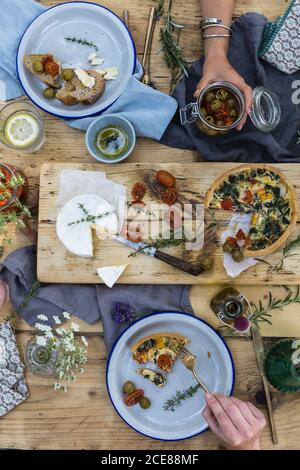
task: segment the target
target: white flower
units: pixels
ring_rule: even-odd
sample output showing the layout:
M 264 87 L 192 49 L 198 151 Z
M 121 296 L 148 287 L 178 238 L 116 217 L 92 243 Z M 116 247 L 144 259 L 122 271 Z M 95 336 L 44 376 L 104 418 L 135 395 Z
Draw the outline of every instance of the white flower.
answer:
M 83 343 L 86 347 L 88 347 L 88 343 L 87 339 L 83 336 L 81 336 L 81 339 Z
M 54 383 L 53 387 L 55 391 L 56 390 L 60 390 L 61 386 L 62 385 L 58 383 Z
M 57 328 L 56 331 L 57 334 L 61 336 L 63 336 L 66 332 L 67 331 L 63 328 Z
M 59 316 L 53 316 L 53 318 L 56 324 L 61 324 L 61 322 L 59 318 L 57 317 Z
M 40 346 L 44 346 L 42 347 L 46 346 L 47 342 L 46 338 L 42 336 L 37 336 L 36 339 L 36 343 Z
M 79 325 L 73 322 L 71 324 L 71 329 L 76 332 L 78 332 L 80 329 Z
M 45 332 L 47 331 L 51 331 L 51 327 L 48 325 L 43 324 L 39 323 L 36 323 L 35 325 L 35 329 L 36 328 L 41 331 Z
M 71 314 L 65 311 L 65 312 L 62 313 L 63 317 L 68 320 L 69 318 L 70 320 Z
M 47 331 L 45 333 L 45 338 L 49 339 L 53 339 L 54 337 L 54 336 L 51 330 Z
M 48 318 L 47 316 L 43 314 L 39 314 L 37 317 L 38 320 L 46 322 L 47 320 L 48 322 Z

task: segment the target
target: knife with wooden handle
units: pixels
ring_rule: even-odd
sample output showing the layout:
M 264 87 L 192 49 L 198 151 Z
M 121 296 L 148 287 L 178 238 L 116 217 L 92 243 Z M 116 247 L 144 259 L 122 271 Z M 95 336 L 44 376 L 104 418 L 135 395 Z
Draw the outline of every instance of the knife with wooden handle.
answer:
M 258 365 L 259 370 L 262 380 L 265 393 L 268 411 L 271 429 L 272 435 L 273 444 L 278 444 L 278 440 L 273 411 L 268 381 L 265 374 L 264 364 L 264 360 L 265 356 L 263 342 L 259 329 L 254 323 L 251 327 L 252 335 L 252 339 Z

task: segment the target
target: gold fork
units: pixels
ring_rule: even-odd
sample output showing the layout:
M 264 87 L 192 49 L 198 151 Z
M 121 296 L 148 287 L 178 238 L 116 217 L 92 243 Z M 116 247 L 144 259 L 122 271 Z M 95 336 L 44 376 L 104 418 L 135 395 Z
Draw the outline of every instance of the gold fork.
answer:
M 150 81 L 150 57 L 153 38 L 154 29 L 155 25 L 155 7 L 151 7 L 150 9 L 149 18 L 146 36 L 145 42 L 144 51 L 142 62 L 142 66 L 144 71 L 143 75 L 141 79 L 142 83 L 146 85 L 149 85 Z M 146 64 L 148 55 L 149 53 L 149 59 L 147 67 L 146 68 Z
M 206 385 L 198 375 L 195 370 L 196 366 L 196 356 L 189 351 L 184 347 L 177 347 L 175 351 L 178 355 L 187 369 L 191 370 L 191 371 L 198 382 L 205 392 L 210 393 L 210 391 Z

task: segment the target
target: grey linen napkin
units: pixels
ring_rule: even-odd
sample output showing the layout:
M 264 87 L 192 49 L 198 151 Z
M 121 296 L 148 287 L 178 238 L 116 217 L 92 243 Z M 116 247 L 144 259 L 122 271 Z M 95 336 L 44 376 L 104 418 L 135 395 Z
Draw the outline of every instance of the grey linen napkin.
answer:
M 241 132 L 234 130 L 224 136 L 210 137 L 200 132 L 194 124 L 181 126 L 178 113 L 170 124 L 161 140 L 163 144 L 178 148 L 197 149 L 206 160 L 213 161 L 254 162 L 274 162 L 300 162 L 300 146 L 297 142 L 300 125 L 300 105 L 292 103 L 292 96 L 295 90 L 292 86 L 295 81 L 300 80 L 300 71 L 288 76 L 276 68 L 258 58 L 258 52 L 267 21 L 265 17 L 256 13 L 248 13 L 236 20 L 233 25 L 233 30 L 229 50 L 229 61 L 251 87 L 262 85 L 272 90 L 277 96 L 280 102 L 282 110 L 281 122 L 273 133 L 265 133 L 257 129 L 248 117 L 246 124 Z M 181 107 L 196 100 L 193 96 L 196 86 L 202 75 L 203 58 L 202 58 L 193 64 L 190 70 L 189 77 L 181 81 L 174 92 L 174 96 Z
M 0 416 L 5 415 L 26 399 L 28 395 L 28 391 L 24 376 L 24 366 L 20 359 L 14 332 L 9 322 L 7 322 L 0 325 Z
M 155 312 L 166 311 L 178 311 L 190 313 L 194 313 L 189 300 L 189 286 L 167 285 L 117 285 L 111 289 L 103 285 L 59 284 L 42 284 L 37 293 L 19 313 L 25 321 L 33 326 L 38 322 L 37 315 L 42 314 L 48 315 L 50 325 L 55 325 L 53 317 L 57 316 L 64 322 L 62 313 L 66 311 L 91 324 L 101 319 L 103 323 L 104 334 L 107 350 L 110 351 L 112 345 L 120 333 L 125 329 L 127 325 L 115 323 L 112 318 L 112 310 L 115 303 L 127 303 L 133 311 L 147 315 Z M 10 300 L 15 310 L 23 303 L 24 298 L 36 280 L 36 246 L 29 246 L 15 251 L 6 258 L 0 268 L 0 279 L 8 283 Z

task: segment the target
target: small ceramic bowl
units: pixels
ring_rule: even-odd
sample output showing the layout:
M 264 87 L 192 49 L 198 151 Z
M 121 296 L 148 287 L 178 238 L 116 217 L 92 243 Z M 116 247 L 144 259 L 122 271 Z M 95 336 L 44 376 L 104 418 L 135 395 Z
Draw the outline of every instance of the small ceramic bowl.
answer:
M 118 163 L 126 159 L 132 152 L 135 146 L 136 140 L 136 136 L 135 131 L 131 123 L 125 118 L 119 115 L 115 114 L 105 114 L 107 115 L 102 115 L 95 119 L 89 126 L 87 130 L 85 140 L 87 148 L 89 152 L 97 161 L 110 164 L 114 163 Z M 110 125 L 117 126 L 121 128 L 126 134 L 128 138 L 128 145 L 121 154 L 115 158 L 110 158 L 105 156 L 98 148 L 96 144 L 96 140 L 98 132 L 102 129 Z

